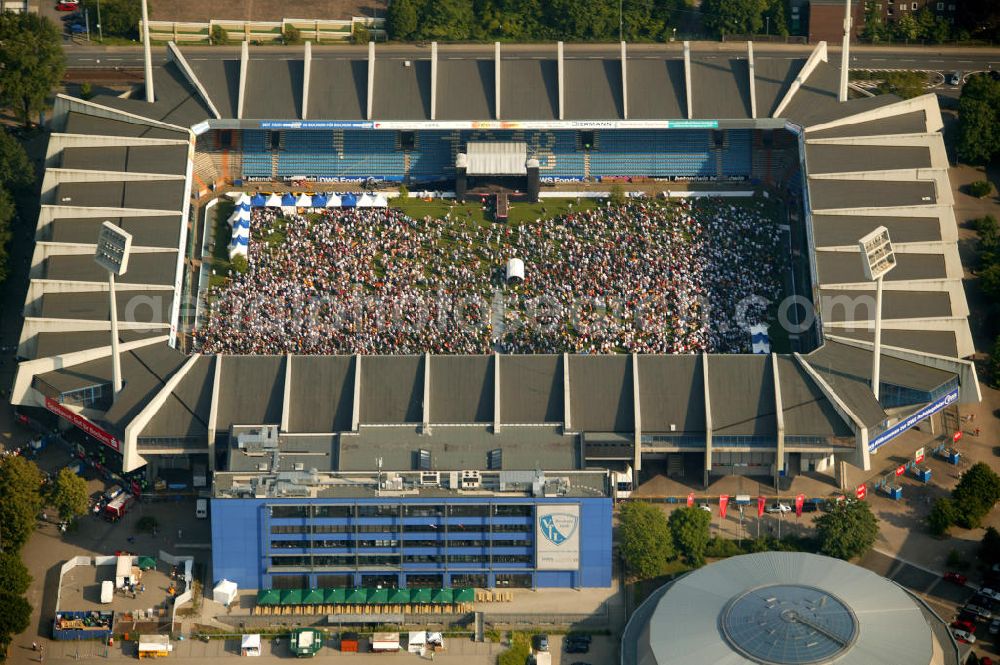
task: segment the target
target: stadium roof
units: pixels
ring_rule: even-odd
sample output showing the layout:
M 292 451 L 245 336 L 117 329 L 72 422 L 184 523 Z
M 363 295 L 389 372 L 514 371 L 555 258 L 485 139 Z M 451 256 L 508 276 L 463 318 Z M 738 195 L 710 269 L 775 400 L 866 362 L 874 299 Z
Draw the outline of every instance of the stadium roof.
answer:
M 732 665 L 752 663 L 775 665 L 814 664 L 860 665 L 883 661 L 889 653 L 893 662 L 917 664 L 958 663 L 958 649 L 938 617 L 925 614 L 920 603 L 903 588 L 873 572 L 840 560 L 808 553 L 768 552 L 731 557 L 687 574 L 652 595 L 649 601 L 637 611 L 626 630 L 626 646 L 622 659 L 623 665 L 670 665 L 693 662 Z
M 509 427 L 561 425 L 568 432 L 605 433 L 609 439 L 640 433 L 772 436 L 781 426 L 786 435 L 842 439 L 859 426 L 882 427 L 888 417 L 867 386 L 872 320 L 863 303 L 873 292 L 861 276 L 856 240 L 881 224 L 890 229 L 899 265 L 885 282 L 883 343 L 883 381 L 923 391 L 947 374 L 975 393 L 968 357 L 973 350 L 937 101 L 930 95 L 903 101 L 890 95 L 837 102 L 839 73 L 820 43 L 808 58 L 790 58 L 675 44 L 632 53 L 616 44 L 604 52 L 543 45 L 514 48 L 467 45 L 439 49 L 436 63 L 427 47 L 310 49 L 291 59 L 268 49 L 220 50 L 188 60 L 174 44 L 154 74 L 156 101 L 100 95 L 89 101 L 58 95 L 49 147 L 19 354 L 23 360 L 13 394 L 14 404 L 39 405 L 41 393 L 30 392 L 36 376 L 50 393 L 108 383 L 108 303 L 105 277 L 89 260 L 100 223 L 109 219 L 135 236 L 131 268 L 122 280 L 119 314 L 134 309 L 120 336 L 127 354 L 124 401 L 95 419 L 128 442 L 130 469 L 141 463 L 137 441 L 148 451 L 185 448 L 241 424 L 280 424 L 289 435 L 349 433 L 378 446 L 386 424 L 409 429 L 455 425 L 498 430 L 469 439 L 483 445 Z M 336 120 L 358 129 L 536 127 L 565 129 L 667 127 L 790 129 L 803 145 L 816 307 L 828 344 L 809 356 L 739 357 L 707 356 L 463 356 L 194 358 L 167 349 L 180 314 L 191 190 L 204 187 L 193 161 L 205 129 L 296 127 Z M 942 376 L 912 369 L 934 364 Z

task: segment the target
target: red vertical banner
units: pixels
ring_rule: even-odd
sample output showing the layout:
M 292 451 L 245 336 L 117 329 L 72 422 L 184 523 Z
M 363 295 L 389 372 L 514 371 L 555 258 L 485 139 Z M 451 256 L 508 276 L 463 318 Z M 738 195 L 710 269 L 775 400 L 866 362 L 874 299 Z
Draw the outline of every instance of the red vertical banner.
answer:
M 953 442 L 957 443 L 962 437 L 964 432 L 960 431 L 956 431 L 952 436 Z
M 766 502 L 766 498 L 763 496 L 759 496 L 757 502 L 757 515 L 759 519 L 764 513 Z
M 865 500 L 867 493 L 867 489 L 865 484 L 860 484 L 856 489 L 856 498 L 859 500 Z
M 895 473 L 895 475 L 898 476 L 902 475 L 905 471 L 905 465 L 900 465 L 896 468 Z
M 722 519 L 725 519 L 728 505 L 729 499 L 728 495 L 721 495 L 719 499 L 720 513 Z
M 795 511 L 797 517 L 801 517 L 802 512 L 805 499 L 805 494 L 798 494 L 795 499 Z
M 694 506 L 694 493 L 692 492 L 688 494 L 687 501 L 687 507 L 690 507 L 689 508 Z

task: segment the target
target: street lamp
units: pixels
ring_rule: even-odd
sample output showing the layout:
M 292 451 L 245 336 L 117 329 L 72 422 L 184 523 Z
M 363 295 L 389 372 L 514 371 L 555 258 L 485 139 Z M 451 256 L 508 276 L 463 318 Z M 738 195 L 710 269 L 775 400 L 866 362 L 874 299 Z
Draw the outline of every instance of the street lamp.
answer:
M 118 322 L 115 283 L 115 277 L 126 273 L 132 240 L 131 235 L 108 221 L 104 221 L 99 233 L 95 255 L 95 262 L 108 271 L 112 348 L 113 380 L 113 400 L 116 400 L 122 388 L 121 368 L 120 364 Z
M 881 343 L 881 319 L 883 280 L 884 276 L 896 266 L 894 251 L 887 227 L 881 226 L 860 239 L 858 244 L 861 252 L 863 268 L 866 279 L 876 281 L 876 304 L 873 361 L 872 372 L 872 390 L 877 401 L 879 397 L 880 353 Z

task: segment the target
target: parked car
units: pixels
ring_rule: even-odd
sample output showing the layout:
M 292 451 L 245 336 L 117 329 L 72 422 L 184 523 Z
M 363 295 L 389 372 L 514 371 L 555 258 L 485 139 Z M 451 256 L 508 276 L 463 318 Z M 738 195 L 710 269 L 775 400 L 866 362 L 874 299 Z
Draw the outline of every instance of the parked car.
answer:
M 954 71 L 949 74 L 948 79 L 948 84 L 953 86 L 957 86 L 961 84 L 963 79 L 962 72 L 960 71 Z
M 992 597 L 988 597 L 980 594 L 976 594 L 969 600 L 966 602 L 973 604 L 991 611 L 995 610 L 997 604 Z
M 788 504 L 780 502 L 775 502 L 766 506 L 766 512 L 771 513 L 786 513 L 791 512 L 791 508 Z
M 976 640 L 975 636 L 968 631 L 953 629 L 952 632 L 953 635 L 958 641 L 970 644 L 975 644 Z
M 819 508 L 819 504 L 815 501 L 811 500 L 807 500 L 803 503 L 802 510 L 803 513 L 810 512 L 816 512 Z
M 993 665 L 993 662 L 991 658 L 987 656 L 984 656 L 979 659 L 979 664 L 982 665 Z
M 564 644 L 564 648 L 567 653 L 588 653 L 590 648 L 591 638 L 589 635 L 571 634 L 565 638 Z
M 698 503 L 698 508 L 703 511 L 711 513 L 711 506 L 707 503 Z
M 535 649 L 538 651 L 547 652 L 549 649 L 549 642 L 547 634 L 537 634 L 534 639 Z
M 1000 633 L 1000 618 L 991 621 L 989 628 L 989 634 L 994 635 Z
M 109 502 L 113 500 L 124 492 L 124 490 L 121 485 L 116 484 L 111 486 L 104 492 L 104 496 L 105 500 Z
M 981 587 L 977 592 L 977 594 L 990 598 L 994 600 L 1000 600 L 1000 592 L 997 591 L 989 587 Z
M 946 572 L 943 576 L 944 579 L 955 584 L 964 586 L 967 582 L 967 578 L 966 576 L 956 572 Z
M 964 619 L 958 619 L 952 622 L 951 627 L 956 629 L 965 630 L 971 633 L 974 633 L 976 629 L 976 625 L 973 621 Z
M 977 617 L 988 620 L 992 618 L 992 613 L 985 608 L 974 604 L 967 604 L 963 609 L 967 612 L 977 616 Z

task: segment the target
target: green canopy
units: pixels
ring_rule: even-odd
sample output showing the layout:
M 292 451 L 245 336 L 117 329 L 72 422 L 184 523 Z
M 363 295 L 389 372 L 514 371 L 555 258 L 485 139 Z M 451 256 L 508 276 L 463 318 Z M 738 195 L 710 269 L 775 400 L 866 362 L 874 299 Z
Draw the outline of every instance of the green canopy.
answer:
M 453 590 L 449 588 L 442 588 L 433 590 L 431 602 L 436 603 L 449 604 L 453 602 Z
M 432 594 L 432 589 L 419 588 L 417 589 L 411 589 L 411 596 L 410 603 L 427 603 L 431 602 Z
M 324 591 L 321 589 L 311 589 L 306 591 L 302 599 L 302 604 L 313 605 L 322 604 L 324 601 Z
M 390 591 L 388 602 L 394 604 L 406 604 L 411 602 L 411 590 L 403 588 L 405 589 L 394 589 Z
M 324 593 L 324 602 L 326 603 L 339 604 L 344 603 L 347 595 L 347 589 L 341 588 L 327 588 Z
M 280 591 L 276 589 L 267 589 L 265 590 L 259 590 L 257 596 L 257 605 L 278 605 L 280 601 Z
M 363 588 L 353 588 L 348 590 L 347 589 L 346 597 L 344 602 L 350 604 L 364 604 L 367 600 L 367 591 Z
M 388 603 L 390 593 L 390 589 L 386 588 L 368 588 L 367 604 L 384 604 Z
M 148 556 L 139 556 L 137 560 L 137 565 L 142 571 L 153 569 L 156 567 L 156 558 Z
M 461 588 L 453 590 L 454 595 L 453 599 L 455 603 L 475 602 L 475 592 L 474 588 Z
M 298 605 L 302 604 L 303 593 L 303 589 L 286 589 L 281 591 L 281 597 L 280 604 L 285 606 L 292 605 Z

